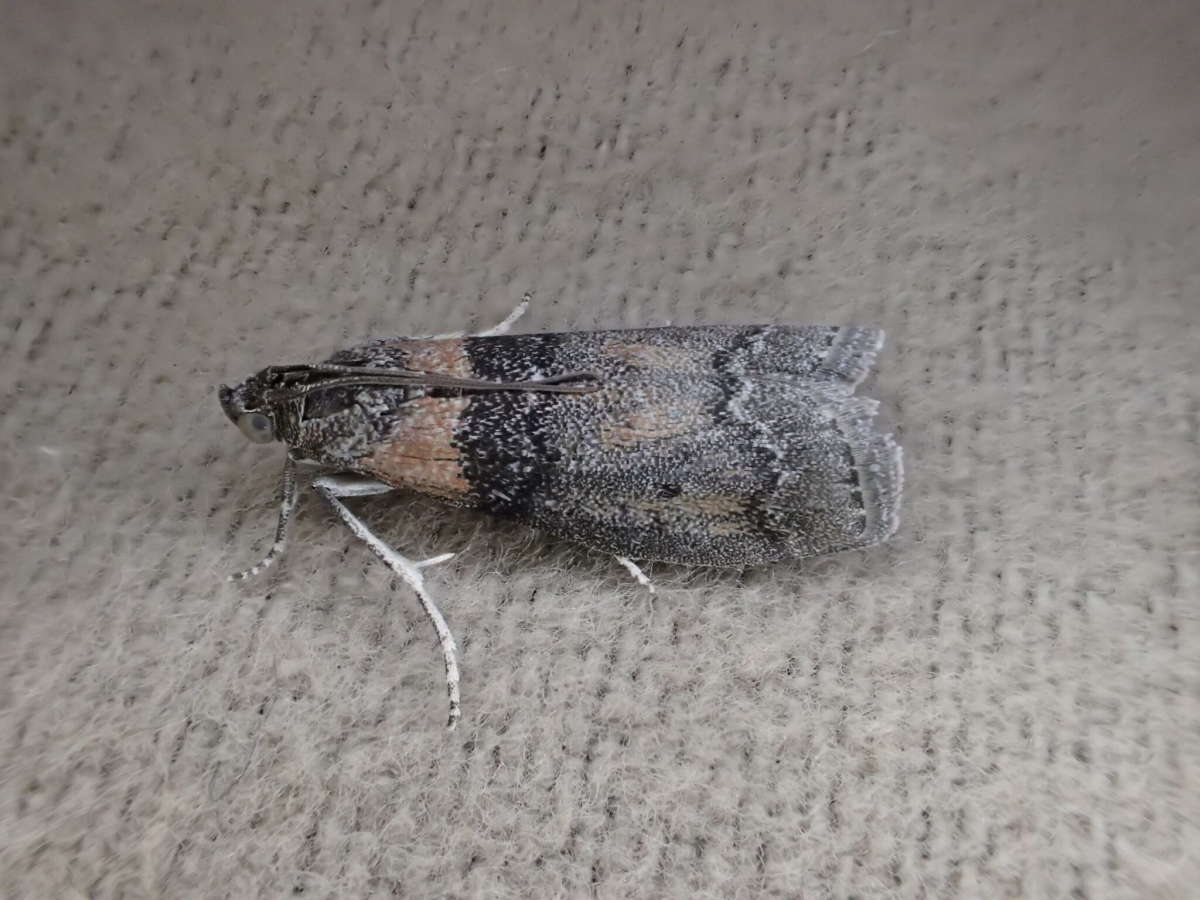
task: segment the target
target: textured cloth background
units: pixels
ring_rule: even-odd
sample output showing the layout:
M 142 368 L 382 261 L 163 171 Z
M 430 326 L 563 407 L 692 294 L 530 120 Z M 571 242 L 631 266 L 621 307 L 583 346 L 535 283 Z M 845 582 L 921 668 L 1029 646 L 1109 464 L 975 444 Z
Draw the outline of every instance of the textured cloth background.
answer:
M 3 581 L 0 626 L 0 896 L 19 897 L 1196 897 L 1200 886 L 1200 393 L 1197 386 L 1200 12 L 1193 2 L 697 4 L 605 3 L 96 3 L 6 3 L 0 33 L 0 367 Z M 259 557 L 273 532 L 281 448 L 252 446 L 222 417 L 213 389 L 269 363 L 309 361 L 365 337 L 488 327 L 528 289 L 538 297 L 520 330 L 737 322 L 880 324 L 890 339 L 868 394 L 885 399 L 906 448 L 908 498 L 898 539 L 873 551 L 734 574 L 650 567 L 661 593 L 651 599 L 611 560 L 413 497 L 357 502 L 385 537 L 410 555 L 462 551 L 428 578 L 462 647 L 464 722 L 447 735 L 440 656 L 416 601 L 310 496 L 302 504 L 294 546 L 271 576 L 240 586 L 223 579 Z

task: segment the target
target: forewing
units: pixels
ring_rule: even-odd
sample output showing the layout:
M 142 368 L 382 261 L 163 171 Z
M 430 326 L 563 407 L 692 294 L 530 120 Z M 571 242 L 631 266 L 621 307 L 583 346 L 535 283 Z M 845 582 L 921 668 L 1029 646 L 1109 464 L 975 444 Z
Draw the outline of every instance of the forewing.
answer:
M 712 326 L 449 339 L 377 341 L 339 353 L 331 362 L 406 368 L 505 383 L 578 373 L 594 374 L 602 387 L 589 395 L 554 395 L 502 390 L 476 392 L 430 391 L 429 400 L 453 407 L 453 416 L 438 418 L 438 441 L 422 436 L 427 429 L 398 417 L 394 436 L 372 449 L 372 474 L 402 485 L 426 490 L 407 469 L 419 464 L 423 479 L 435 465 L 442 496 L 535 524 L 560 536 L 633 558 L 716 565 L 738 565 L 817 555 L 874 543 L 890 536 L 896 526 L 901 480 L 900 449 L 873 425 L 875 402 L 853 397 L 853 388 L 868 372 L 883 339 L 879 330 L 853 327 Z
M 880 333 L 867 329 L 728 328 L 661 329 L 467 340 L 474 370 L 485 379 L 526 379 L 579 371 L 596 372 L 603 386 L 597 393 L 572 397 L 489 394 L 473 398 L 457 437 L 481 506 L 530 521 L 557 534 L 626 556 L 729 566 L 821 554 L 877 542 L 894 531 L 899 492 L 899 454 L 890 438 L 873 429 L 874 403 L 852 397 L 852 384 L 865 374 L 880 342 Z

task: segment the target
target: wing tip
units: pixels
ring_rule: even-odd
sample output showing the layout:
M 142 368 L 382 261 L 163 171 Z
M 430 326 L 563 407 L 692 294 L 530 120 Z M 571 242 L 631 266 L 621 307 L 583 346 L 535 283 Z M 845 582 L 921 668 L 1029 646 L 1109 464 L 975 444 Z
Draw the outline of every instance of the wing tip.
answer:
M 885 343 L 885 332 L 881 329 L 872 327 L 851 326 L 841 328 L 836 339 L 821 364 L 821 369 L 854 387 L 863 381 L 870 372 L 878 355 Z
M 874 418 L 878 407 L 878 402 L 868 398 L 854 398 L 849 405 L 849 414 L 842 422 L 843 431 L 850 445 L 863 493 L 863 506 L 868 517 L 859 546 L 867 546 L 885 541 L 894 535 L 899 526 L 904 477 L 903 450 L 892 433 L 876 430 Z
M 875 435 L 868 445 L 866 457 L 863 461 L 862 468 L 868 475 L 863 482 L 870 492 L 870 498 L 864 498 L 868 513 L 868 520 L 864 535 L 864 541 L 870 545 L 888 540 L 895 534 L 900 525 L 900 506 L 903 493 L 903 450 L 891 433 Z

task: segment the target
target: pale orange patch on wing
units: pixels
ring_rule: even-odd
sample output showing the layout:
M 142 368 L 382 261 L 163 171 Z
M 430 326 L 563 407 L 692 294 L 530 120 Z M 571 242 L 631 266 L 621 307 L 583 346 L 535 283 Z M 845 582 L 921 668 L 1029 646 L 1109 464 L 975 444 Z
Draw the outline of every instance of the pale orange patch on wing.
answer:
M 407 367 L 417 371 L 442 374 L 465 378 L 475 377 L 462 339 L 423 340 L 415 339 L 405 342 L 404 349 L 407 355 Z
M 468 493 L 470 486 L 462 474 L 459 451 L 453 444 L 454 431 L 460 417 L 470 400 L 461 398 L 423 398 L 404 406 L 406 414 L 394 432 L 358 463 L 364 470 L 388 484 L 452 500 L 460 499 Z
M 712 424 L 701 397 L 681 397 L 673 392 L 668 402 L 656 402 L 654 395 L 647 396 L 644 402 L 632 409 L 624 411 L 601 423 L 599 429 L 601 443 L 607 447 L 634 449 L 643 443 L 670 439 L 691 433 Z
M 711 370 L 709 351 L 688 348 L 616 341 L 612 341 L 602 348 L 603 353 L 608 356 L 638 367 L 674 372 L 687 373 Z

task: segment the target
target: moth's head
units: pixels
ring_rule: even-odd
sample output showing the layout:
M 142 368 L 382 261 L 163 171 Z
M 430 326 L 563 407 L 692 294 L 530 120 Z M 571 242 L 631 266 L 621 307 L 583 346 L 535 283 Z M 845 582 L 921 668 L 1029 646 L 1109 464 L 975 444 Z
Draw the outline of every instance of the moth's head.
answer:
M 226 415 L 250 441 L 257 443 L 267 443 L 280 439 L 281 410 L 268 400 L 269 392 L 279 387 L 271 369 L 266 369 L 232 387 L 221 385 L 218 390 L 219 401 Z

